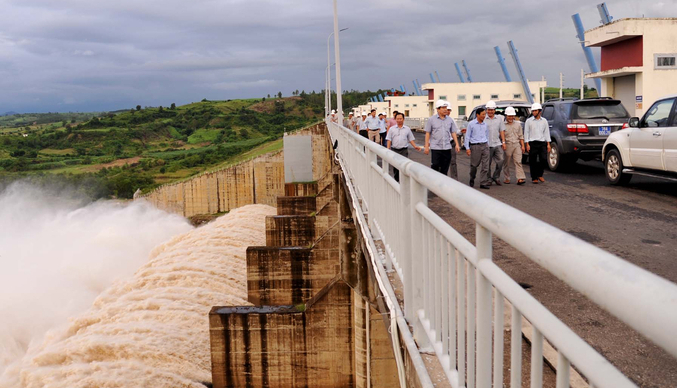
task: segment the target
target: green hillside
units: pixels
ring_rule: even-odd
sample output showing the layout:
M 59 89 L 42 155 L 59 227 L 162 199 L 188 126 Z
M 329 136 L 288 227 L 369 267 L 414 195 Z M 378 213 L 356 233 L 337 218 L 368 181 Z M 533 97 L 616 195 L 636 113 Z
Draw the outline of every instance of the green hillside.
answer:
M 91 120 L 78 122 L 78 117 L 69 120 L 61 114 L 50 114 L 52 119 L 35 115 L 23 115 L 7 116 L 0 119 L 0 183 L 27 177 L 40 182 L 65 182 L 76 185 L 93 197 L 107 197 L 130 198 L 137 188 L 147 191 L 161 184 L 185 178 L 210 168 L 256 154 L 258 148 L 267 151 L 281 148 L 281 142 L 270 143 L 282 137 L 284 131 L 303 127 L 321 119 L 324 111 L 300 97 L 218 101 L 205 101 L 177 107 L 136 108 L 128 111 L 92 115 Z

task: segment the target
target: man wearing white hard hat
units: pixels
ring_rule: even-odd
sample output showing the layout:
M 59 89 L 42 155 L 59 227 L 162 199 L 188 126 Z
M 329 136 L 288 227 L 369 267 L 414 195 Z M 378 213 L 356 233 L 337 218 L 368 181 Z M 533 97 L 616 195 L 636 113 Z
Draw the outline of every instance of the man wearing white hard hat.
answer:
M 366 123 L 366 121 L 368 114 L 365 110 L 361 114 L 361 118 L 359 121 L 359 134 L 364 137 L 368 139 L 368 131 Z
M 339 122 L 338 121 L 338 115 L 337 117 L 336 112 L 337 111 L 333 110 L 331 112 L 331 121 L 335 123 Z
M 547 163 L 547 157 L 551 150 L 551 140 L 548 122 L 545 118 L 541 117 L 542 111 L 542 106 L 538 103 L 534 103 L 531 108 L 532 117 L 528 118 L 525 123 L 524 134 L 524 139 L 529 157 L 532 183 L 537 184 L 540 182 L 544 182 L 543 173 Z
M 344 119 L 344 126 L 348 128 L 352 131 L 355 131 L 355 124 L 354 113 L 351 111 L 350 111 L 347 118 Z
M 458 129 L 453 119 L 449 117 L 448 102 L 444 100 L 438 100 L 435 105 L 437 113 L 429 118 L 425 127 L 425 154 L 431 153 L 431 168 L 436 171 L 442 174 L 447 175 L 451 161 L 453 152 L 459 152 L 460 148 L 458 144 L 457 135 Z M 452 139 L 456 147 L 452 150 Z
M 449 176 L 458 181 L 457 157 L 457 154 L 460 150 L 460 144 L 458 144 L 458 150 L 456 147 L 461 131 L 456 124 L 455 120 L 451 120 L 453 121 L 452 127 L 452 131 L 456 134 L 455 140 L 452 135 L 451 147 L 452 147 L 451 157 L 449 171 Z M 448 111 L 448 115 L 451 116 L 451 104 L 448 102 L 446 102 L 446 106 Z
M 507 107 L 504 113 L 506 117 L 505 132 L 505 139 L 506 145 L 505 158 L 503 168 L 504 178 L 505 176 L 504 184 L 510 184 L 511 168 L 514 165 L 518 185 L 523 185 L 526 179 L 522 165 L 522 155 L 525 149 L 524 144 L 522 127 L 520 123 L 516 118 L 516 110 L 512 107 Z
M 488 177 L 490 181 L 494 182 L 497 186 L 501 186 L 500 180 L 505 156 L 504 152 L 506 148 L 505 137 L 505 117 L 496 113 L 496 104 L 492 99 L 486 103 L 485 107 L 487 112 L 487 116 L 485 122 L 489 130 L 489 154 L 490 158 L 489 162 Z M 496 165 L 492 174 L 492 164 Z

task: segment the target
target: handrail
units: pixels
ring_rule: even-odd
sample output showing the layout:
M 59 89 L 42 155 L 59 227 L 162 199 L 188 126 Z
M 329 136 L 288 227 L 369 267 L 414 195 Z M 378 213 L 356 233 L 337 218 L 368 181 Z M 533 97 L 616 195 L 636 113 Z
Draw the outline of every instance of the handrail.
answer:
M 491 329 L 492 287 L 495 287 L 495 307 L 504 298 L 513 303 L 513 309 L 530 320 L 535 329 L 535 342 L 545 334 L 558 348 L 561 360 L 568 373 L 569 361 L 576 365 L 596 387 L 635 387 L 632 382 L 491 262 L 492 233 L 677 358 L 677 338 L 671 330 L 677 326 L 677 285 L 437 172 L 389 150 L 338 124 L 327 123 L 332 139 L 338 141 L 338 152 L 345 172 L 356 187 L 368 216 L 371 233 L 377 230 L 386 246 L 387 265 L 396 267 L 404 286 L 404 311 L 409 324 L 414 326 L 414 335 L 420 347 L 432 344 L 453 386 L 465 386 L 465 378 L 480 388 L 487 387 L 491 379 L 491 339 Z M 477 225 L 476 248 L 427 206 L 427 190 L 472 219 Z M 387 165 L 400 170 L 400 183 L 394 183 L 389 179 Z M 537 363 L 532 366 L 532 379 L 542 376 Z M 503 364 L 494 358 L 494 376 Z M 504 337 L 496 328 L 494 344 Z M 532 349 L 532 357 L 538 357 L 542 350 Z M 467 327 L 467 367 L 464 335 Z M 522 377 L 512 370 L 514 382 Z M 378 157 L 383 161 L 382 168 L 376 164 Z M 387 196 L 390 207 L 381 203 Z M 477 345 L 472 335 L 477 329 Z M 422 246 L 415 252 L 413 246 Z

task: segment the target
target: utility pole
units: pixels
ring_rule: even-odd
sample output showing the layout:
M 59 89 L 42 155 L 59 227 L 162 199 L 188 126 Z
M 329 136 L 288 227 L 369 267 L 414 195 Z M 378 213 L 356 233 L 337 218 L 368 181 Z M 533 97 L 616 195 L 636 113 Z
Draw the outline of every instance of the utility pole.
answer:
M 584 81 L 585 73 L 583 68 L 581 71 L 581 82 L 580 95 L 580 99 L 584 99 L 585 98 L 584 87 Z
M 542 87 L 541 90 L 541 103 L 545 102 L 545 87 Z M 546 80 L 546 79 L 543 75 L 542 77 L 542 81 L 545 82 Z
M 559 98 L 562 99 L 563 97 L 563 84 L 564 78 L 563 73 L 560 72 L 560 81 Z
M 336 70 L 336 85 L 337 103 L 337 107 L 338 121 L 339 125 L 343 125 L 343 117 L 344 115 L 342 101 L 341 69 L 340 58 L 340 53 L 339 34 L 340 32 L 338 24 L 338 19 L 337 0 L 333 0 L 334 22 L 334 42 Z

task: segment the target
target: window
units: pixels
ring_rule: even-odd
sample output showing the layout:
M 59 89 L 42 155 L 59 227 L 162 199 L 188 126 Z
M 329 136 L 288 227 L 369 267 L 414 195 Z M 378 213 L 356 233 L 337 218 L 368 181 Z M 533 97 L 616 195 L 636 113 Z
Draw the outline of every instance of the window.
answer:
M 447 100 L 447 96 L 445 95 L 440 95 L 439 99 L 443 100 Z
M 668 127 L 668 119 L 675 99 L 669 99 L 656 102 L 650 109 L 645 116 L 641 125 L 641 127 Z
M 677 69 L 677 54 L 654 54 L 655 60 L 655 69 Z
M 458 113 L 459 116 L 465 116 L 466 114 L 466 106 L 459 106 L 458 109 L 459 112 Z
M 553 119 L 554 113 L 554 106 L 550 105 L 549 106 L 545 106 L 543 112 L 542 116 L 549 121 Z
M 399 104 L 395 104 L 394 107 L 397 108 L 399 107 Z
M 481 100 L 481 95 L 473 95 L 473 99 L 476 100 Z
M 493 100 L 497 100 L 499 99 L 499 95 L 497 94 L 491 94 L 491 99 Z
M 410 106 L 410 104 L 405 104 L 405 108 L 409 108 Z
M 513 97 L 515 99 L 520 99 L 522 98 L 522 94 L 514 94 Z
M 466 101 L 466 95 L 458 95 L 457 97 L 457 101 Z
M 417 104 L 413 104 L 414 109 L 416 106 L 417 108 Z

